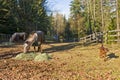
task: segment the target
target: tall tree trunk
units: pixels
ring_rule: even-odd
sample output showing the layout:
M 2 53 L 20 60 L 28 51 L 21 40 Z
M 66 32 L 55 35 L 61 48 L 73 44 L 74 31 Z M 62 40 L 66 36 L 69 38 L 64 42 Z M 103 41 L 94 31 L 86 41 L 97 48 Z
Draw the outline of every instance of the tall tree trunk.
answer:
M 87 17 L 88 21 L 88 25 L 89 31 L 88 29 L 88 34 L 91 34 L 92 33 L 91 22 L 90 15 L 91 17 L 90 12 L 90 0 L 88 0 L 87 3 L 87 9 L 88 17 L 87 15 L 88 19 Z
M 104 20 L 103 9 L 103 0 L 101 0 L 101 25 L 102 23 L 101 31 L 103 31 L 104 26 L 104 22 L 103 18 Z
M 94 31 L 96 32 L 95 28 L 96 26 L 95 27 L 96 16 L 95 18 L 96 15 L 95 14 L 96 2 L 95 0 L 94 0 L 93 4 L 94 2 L 94 6 L 93 17 L 93 21 Z
M 119 30 L 120 29 L 119 26 L 119 19 L 118 6 L 118 0 L 116 0 L 116 18 L 117 30 Z M 118 32 L 118 43 L 120 39 L 119 37 L 120 33 L 120 32 Z

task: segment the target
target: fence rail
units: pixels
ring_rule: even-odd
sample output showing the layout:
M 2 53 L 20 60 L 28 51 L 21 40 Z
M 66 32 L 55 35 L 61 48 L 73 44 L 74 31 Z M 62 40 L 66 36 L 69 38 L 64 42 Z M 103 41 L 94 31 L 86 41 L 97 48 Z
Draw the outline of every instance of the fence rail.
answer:
M 79 42 L 83 44 L 87 44 L 94 43 L 103 42 L 107 43 L 112 42 L 120 42 L 120 30 L 110 30 L 112 31 L 100 32 L 94 33 L 86 36 L 79 39 Z M 2 42 L 9 41 L 9 40 L 11 36 L 11 34 L 1 34 L 0 32 L 0 42 Z M 46 36 L 47 38 L 47 40 L 54 40 L 50 38 Z
M 88 35 L 79 39 L 81 40 L 78 42 L 82 42 L 80 43 L 85 44 L 95 43 L 102 42 L 108 43 L 113 42 L 120 42 L 120 30 L 110 30 L 112 31 L 108 31 L 101 33 L 103 32 L 99 32 Z
M 9 40 L 11 36 L 10 34 L 0 34 L 0 42 L 9 41 Z
M 120 30 L 110 30 L 112 31 L 107 31 L 106 34 L 106 43 L 116 42 L 120 42 Z
M 102 42 L 103 34 L 102 32 L 96 32 L 98 33 L 94 33 L 84 37 L 80 38 L 80 39 L 79 43 L 80 42 L 83 44 L 88 44 L 96 42 L 97 43 L 98 42 Z

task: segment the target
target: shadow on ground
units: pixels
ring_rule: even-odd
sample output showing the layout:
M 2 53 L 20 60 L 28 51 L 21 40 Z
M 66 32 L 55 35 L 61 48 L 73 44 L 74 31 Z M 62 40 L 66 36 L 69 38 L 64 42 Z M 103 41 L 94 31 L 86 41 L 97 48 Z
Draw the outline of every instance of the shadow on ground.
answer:
M 14 57 L 18 54 L 22 52 L 15 52 L 13 53 L 6 53 L 0 54 L 0 60 L 3 59 L 8 59 Z
M 106 56 L 109 56 L 107 57 L 111 59 L 114 58 L 119 58 L 119 56 L 116 56 L 115 53 L 111 53 Z
M 78 46 L 82 45 L 78 43 L 71 43 L 67 44 L 56 46 L 53 44 L 47 44 L 51 46 L 51 48 L 47 48 L 43 50 L 45 51 L 42 51 L 46 53 L 51 53 L 61 51 L 68 50 L 73 48 L 77 46 Z M 3 59 L 8 59 L 13 57 L 22 52 L 23 51 L 16 51 L 18 52 L 11 51 L 13 52 L 9 51 L 11 52 L 7 52 L 0 54 L 0 60 Z M 8 46 L 2 46 L 4 47 L 0 47 L 3 48 L 11 48 Z M 34 53 L 34 51 L 29 51 L 29 53 L 32 52 Z M 15 46 L 16 48 L 15 44 L 14 46 L 10 46 L 14 48 Z
M 51 48 L 44 49 L 44 52 L 49 53 L 61 51 L 68 50 L 73 48 L 77 46 L 78 46 L 82 45 L 78 43 L 71 43 L 69 44 L 57 46 L 51 45 L 50 44 Z

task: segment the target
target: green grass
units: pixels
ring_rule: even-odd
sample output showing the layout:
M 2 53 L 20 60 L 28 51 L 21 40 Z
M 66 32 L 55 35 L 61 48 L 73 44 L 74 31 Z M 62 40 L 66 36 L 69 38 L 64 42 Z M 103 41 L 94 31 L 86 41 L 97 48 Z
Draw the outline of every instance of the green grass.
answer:
M 44 54 L 38 54 L 34 59 L 34 61 L 45 61 L 51 59 L 51 56 L 46 53 L 42 53 Z
M 41 61 L 45 61 L 51 59 L 51 56 L 46 53 L 41 53 L 43 54 L 39 53 L 35 54 L 37 53 L 21 53 L 17 55 L 14 59 L 21 60 L 28 60 Z

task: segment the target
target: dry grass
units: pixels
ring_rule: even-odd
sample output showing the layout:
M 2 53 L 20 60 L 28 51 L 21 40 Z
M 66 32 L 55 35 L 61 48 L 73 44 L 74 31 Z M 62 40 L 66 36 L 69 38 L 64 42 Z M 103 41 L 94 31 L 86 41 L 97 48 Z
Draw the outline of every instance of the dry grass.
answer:
M 119 80 L 120 78 L 120 67 L 119 69 L 120 63 L 119 65 L 120 60 L 119 58 L 120 54 L 119 50 L 119 45 L 104 45 L 111 51 L 107 54 L 115 53 L 116 58 L 115 56 L 114 58 L 114 56 L 109 58 L 106 62 L 102 59 L 99 58 L 99 49 L 97 49 L 101 46 L 99 45 L 93 45 L 95 46 L 90 46 L 84 47 L 78 46 L 66 51 L 67 50 L 60 52 L 62 53 L 58 52 L 55 52 L 54 55 L 55 56 L 60 60 L 58 62 L 64 63 L 67 65 L 64 65 L 63 70 L 70 71 L 68 70 L 73 71 L 77 73 L 75 76 L 75 80 L 77 78 L 79 80 L 108 80 L 106 79 L 111 80 Z M 59 76 L 58 74 L 57 76 Z
M 9 77 L 10 75 L 17 76 L 15 77 L 11 77 L 10 79 L 14 79 L 21 80 L 21 79 L 28 80 L 26 79 L 33 80 L 41 80 L 39 79 L 46 80 L 120 80 L 120 57 L 119 59 L 120 53 L 120 48 L 119 44 L 105 45 L 105 47 L 106 47 L 110 50 L 109 53 L 106 53 L 109 55 L 109 59 L 107 61 L 103 61 L 105 60 L 99 58 L 99 49 L 100 45 L 98 44 L 99 45 L 84 46 L 84 47 L 80 45 L 77 43 L 63 43 L 59 44 L 54 44 L 44 45 L 44 52 L 48 53 L 52 55 L 52 59 L 49 61 L 42 62 L 26 61 L 22 62 L 22 61 L 7 59 L 3 60 L 0 60 L 0 71 L 2 74 L 0 73 L 0 77 L 1 75 L 4 77 L 0 79 L 9 79 Z M 6 78 L 3 74 L 7 74 L 9 72 L 6 71 L 14 72 L 13 74 L 8 74 L 8 78 Z M 20 74 L 26 74 L 19 78 L 18 78 Z M 9 67 L 5 67 L 6 63 Z M 13 68 L 14 70 L 14 71 L 12 70 Z M 14 73 L 18 72 L 17 73 L 17 74 Z M 114 52 L 114 56 L 113 54 Z M 18 63 L 15 63 L 16 62 Z M 18 66 L 15 66 L 16 65 Z

